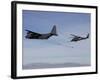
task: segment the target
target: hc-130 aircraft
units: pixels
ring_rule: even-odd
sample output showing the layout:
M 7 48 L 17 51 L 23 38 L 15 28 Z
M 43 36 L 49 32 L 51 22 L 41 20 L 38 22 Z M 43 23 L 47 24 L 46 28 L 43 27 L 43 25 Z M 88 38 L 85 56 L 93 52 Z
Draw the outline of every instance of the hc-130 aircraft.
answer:
M 71 34 L 73 37 L 74 38 L 70 41 L 72 42 L 76 42 L 81 40 L 85 40 L 85 39 L 89 38 L 89 32 L 86 37 L 82 37 Z
M 50 33 L 42 34 L 28 30 L 25 31 L 27 31 L 27 35 L 25 37 L 29 39 L 47 39 L 51 37 L 52 36 L 57 36 L 58 34 L 56 32 L 56 25 L 54 25 Z

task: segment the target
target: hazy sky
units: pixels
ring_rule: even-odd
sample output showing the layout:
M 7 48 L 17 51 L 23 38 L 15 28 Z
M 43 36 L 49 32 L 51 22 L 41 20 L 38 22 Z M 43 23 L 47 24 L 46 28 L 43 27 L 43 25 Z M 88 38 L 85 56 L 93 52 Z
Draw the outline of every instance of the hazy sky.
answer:
M 22 29 L 29 29 L 33 31 L 40 32 L 40 33 L 43 32 L 41 33 L 49 32 L 54 24 L 57 25 L 57 29 L 61 32 L 65 31 L 69 31 L 69 30 L 74 33 L 74 32 L 79 33 L 77 32 L 83 33 L 88 32 L 90 28 L 90 14 L 80 13 L 72 13 L 56 12 L 51 12 L 35 11 L 23 10 L 23 26 L 24 28 Z
M 70 41 L 72 36 L 69 34 L 75 34 L 80 36 L 84 36 L 84 37 L 88 34 L 86 33 L 90 33 L 90 14 L 88 13 L 79 13 L 61 12 L 51 12 L 39 11 L 23 10 L 22 17 L 23 15 L 23 65 L 34 63 L 69 63 L 77 63 L 86 64 L 90 64 L 90 38 L 86 40 L 85 40 L 75 43 L 68 42 Z M 26 32 L 25 29 L 31 30 L 31 31 L 39 33 L 46 33 L 50 32 L 54 24 L 55 25 L 57 26 L 57 34 L 60 36 L 53 36 L 47 40 L 38 40 L 34 39 L 30 40 L 31 39 L 25 39 Z

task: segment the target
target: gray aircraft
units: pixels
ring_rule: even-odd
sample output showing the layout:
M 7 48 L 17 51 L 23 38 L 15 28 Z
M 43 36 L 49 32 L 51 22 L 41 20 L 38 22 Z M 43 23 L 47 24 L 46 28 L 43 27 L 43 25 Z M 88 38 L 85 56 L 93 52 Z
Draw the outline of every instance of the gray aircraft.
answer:
M 56 29 L 56 25 L 54 25 L 50 33 L 42 34 L 28 30 L 25 31 L 27 31 L 27 35 L 25 37 L 28 39 L 47 39 L 51 37 L 52 36 L 57 36 Z
M 71 34 L 73 36 L 73 40 L 72 38 L 71 42 L 76 42 L 81 40 L 85 40 L 85 39 L 89 38 L 89 34 L 88 33 L 86 37 L 82 37 Z

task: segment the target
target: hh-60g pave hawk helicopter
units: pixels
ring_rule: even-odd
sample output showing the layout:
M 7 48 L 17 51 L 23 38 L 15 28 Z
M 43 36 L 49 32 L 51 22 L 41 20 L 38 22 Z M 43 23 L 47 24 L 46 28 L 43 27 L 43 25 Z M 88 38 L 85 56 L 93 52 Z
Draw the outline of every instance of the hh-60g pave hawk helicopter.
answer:
M 27 31 L 27 35 L 25 37 L 28 39 L 47 39 L 51 37 L 52 36 L 58 36 L 58 34 L 56 32 L 56 25 L 54 25 L 50 33 L 42 34 L 28 30 L 25 31 Z
M 89 32 L 86 37 L 82 37 L 71 34 L 73 36 L 73 40 L 72 38 L 71 42 L 76 42 L 82 40 L 88 39 L 89 37 Z

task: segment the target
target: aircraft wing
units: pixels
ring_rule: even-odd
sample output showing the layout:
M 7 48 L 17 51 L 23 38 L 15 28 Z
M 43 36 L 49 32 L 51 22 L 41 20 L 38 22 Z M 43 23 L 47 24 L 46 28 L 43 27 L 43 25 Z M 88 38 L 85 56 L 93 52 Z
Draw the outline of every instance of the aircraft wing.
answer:
M 78 38 L 82 38 L 82 37 L 72 34 L 71 35 L 77 38 L 78 36 Z
M 27 32 L 27 34 L 31 34 L 35 36 L 41 36 L 41 34 L 35 32 L 29 31 L 31 30 L 26 30 Z

